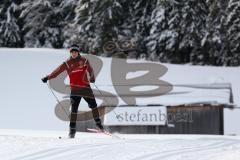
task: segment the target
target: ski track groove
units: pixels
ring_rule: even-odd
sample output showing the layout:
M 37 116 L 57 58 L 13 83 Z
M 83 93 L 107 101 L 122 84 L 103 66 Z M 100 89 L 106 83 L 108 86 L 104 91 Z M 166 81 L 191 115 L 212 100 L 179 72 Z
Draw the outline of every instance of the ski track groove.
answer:
M 103 144 L 97 144 L 99 145 L 93 144 L 89 145 L 88 149 L 84 149 L 84 150 L 81 148 L 75 148 L 75 145 L 74 147 L 73 145 L 74 149 L 68 149 L 68 147 L 66 147 L 68 151 L 68 153 L 66 153 L 66 152 L 61 155 L 63 156 L 67 156 L 67 158 L 69 158 L 69 151 L 70 152 L 71 152 L 73 153 L 72 154 L 70 154 L 71 156 L 73 154 L 76 153 L 82 156 L 86 155 L 87 157 L 88 158 L 89 153 L 93 153 L 92 152 L 92 149 L 96 149 L 100 148 L 100 152 L 102 152 L 103 149 L 104 151 L 103 147 L 107 147 L 111 145 L 111 146 L 114 145 L 119 144 L 119 140 L 118 142 Z M 131 141 L 131 143 L 143 143 L 143 141 L 141 140 L 135 140 Z M 59 153 L 58 155 L 56 154 L 52 155 L 48 155 L 47 158 L 50 159 L 57 159 L 57 157 L 50 157 L 48 156 L 52 156 L 56 155 L 59 156 Z M 36 158 L 32 159 L 29 160 L 35 160 Z M 80 152 L 76 152 L 78 150 L 80 150 Z M 43 157 L 39 157 L 42 158 L 47 157 L 45 156 Z M 86 145 L 82 145 L 80 146 L 84 146 Z M 87 152 L 87 151 L 91 151 L 91 152 Z M 105 154 L 104 156 L 106 156 Z M 37 159 L 39 159 L 38 157 Z M 95 151 L 96 153 L 96 150 Z M 73 152 L 72 151 L 73 151 L 75 152 Z
M 56 160 L 60 158 L 63 159 L 90 159 L 112 159 L 121 160 L 125 159 L 130 160 L 157 160 L 172 159 L 176 160 L 183 159 L 191 159 L 196 155 L 202 155 L 202 154 L 210 151 L 215 153 L 219 150 L 224 149 L 223 147 L 233 146 L 240 147 L 240 140 L 228 139 L 211 139 L 205 138 L 193 139 L 157 139 L 156 145 L 154 139 L 122 139 L 114 140 L 111 138 L 112 141 L 105 143 L 103 143 L 107 141 L 102 141 L 102 139 L 94 139 L 89 145 L 88 141 L 83 141 L 84 144 L 77 144 L 79 143 L 68 145 L 69 141 L 65 141 L 64 145 L 62 147 L 59 140 L 54 139 L 53 143 L 56 142 L 61 146 L 53 147 L 47 143 L 47 147 L 50 149 L 39 149 L 39 150 L 29 154 L 11 158 L 10 160 L 38 160 L 47 159 Z M 162 150 L 155 152 L 150 149 L 165 148 L 163 147 L 168 146 L 165 150 Z M 200 156 L 199 159 L 203 160 L 207 159 L 209 154 L 203 154 L 204 156 Z M 136 157 L 134 151 L 130 150 L 134 147 L 136 152 L 141 155 Z M 113 148 L 112 152 L 117 154 L 108 154 L 109 148 Z M 17 139 L 17 137 L 7 137 L 12 140 Z M 174 147 L 176 149 L 169 150 Z M 123 154 L 118 150 L 123 151 Z M 42 141 L 41 138 L 37 140 Z M 210 155 L 213 156 L 213 154 Z
M 168 158 L 185 153 L 189 153 L 189 151 L 191 151 L 190 154 L 193 154 L 195 152 L 208 151 L 209 149 L 213 150 L 216 149 L 220 149 L 221 147 L 237 143 L 233 141 L 229 142 L 227 142 L 221 141 L 221 142 L 217 142 L 210 144 L 204 144 L 206 145 L 198 146 L 195 147 L 194 148 L 194 144 L 192 145 L 193 147 L 189 148 L 190 147 L 186 147 L 182 149 L 177 149 L 165 151 L 158 152 L 152 153 L 146 154 L 148 155 L 140 156 L 136 157 L 130 160 L 142 160 L 140 159 L 149 160 L 158 160 L 164 158 L 170 159 Z
M 208 152 L 209 150 L 213 151 L 211 150 L 217 150 L 222 148 L 223 146 L 228 145 L 228 143 L 222 143 L 222 145 L 209 147 L 205 149 L 206 148 L 200 149 L 194 149 L 184 150 L 180 152 L 179 151 L 174 153 L 169 154 L 161 156 L 153 157 L 155 158 L 150 158 L 150 160 L 159 160 L 159 158 L 168 159 L 171 157 L 175 156 L 179 154 L 180 156 L 180 154 L 182 155 L 189 152 L 189 150 L 191 154 L 194 153 L 199 152 L 197 153 L 202 152 Z M 230 144 L 229 142 L 229 145 L 231 144 L 235 144 L 235 142 L 231 142 Z M 201 158 L 203 158 L 202 156 Z
M 65 147 L 52 148 L 50 152 L 49 149 L 45 149 L 45 150 L 34 153 L 33 153 L 29 155 L 24 156 L 12 159 L 13 160 L 19 160 L 23 159 L 26 160 L 26 158 L 30 160 L 34 160 L 42 158 L 49 156 L 53 156 L 58 154 L 60 153 L 67 152 L 75 150 L 89 150 L 90 147 L 90 149 L 100 147 L 98 146 L 105 147 L 113 144 L 110 143 L 108 144 L 88 144 L 78 145 L 74 145 L 70 147 L 69 146 Z M 78 147 L 83 147 L 84 145 L 84 148 L 88 147 L 86 148 L 88 149 L 84 149 Z M 114 142 L 117 143 L 119 142 Z
M 43 158 L 48 157 L 48 160 L 50 157 L 54 158 L 53 156 L 57 155 L 62 154 L 66 156 L 70 154 L 68 152 L 76 151 L 72 153 L 80 153 L 80 152 L 76 152 L 77 150 L 81 150 L 81 152 L 85 153 L 87 151 L 94 149 L 94 148 L 107 147 L 110 145 L 112 145 L 119 144 L 119 140 L 118 142 L 103 144 L 90 144 L 74 145 L 70 147 L 69 146 L 65 147 L 61 147 L 46 149 L 33 153 L 32 153 L 28 155 L 22 156 L 16 158 L 10 159 L 13 160 L 35 160 Z M 130 140 L 127 143 L 146 143 L 142 140 Z M 80 147 L 84 147 L 84 148 L 88 147 L 88 149 L 83 149 Z M 124 141 L 123 139 L 122 141 Z
M 198 146 L 194 147 L 194 145 L 192 145 L 193 147 L 192 148 L 186 147 L 185 147 L 181 149 L 177 149 L 164 151 L 159 151 L 152 153 L 150 153 L 146 155 L 136 157 L 130 160 L 138 160 L 148 158 L 152 156 L 164 153 L 170 153 L 175 152 L 181 150 L 187 149 L 200 148 L 205 147 L 203 146 Z M 217 144 L 220 142 L 215 142 L 214 144 L 210 144 L 213 145 Z M 208 144 L 207 146 L 209 146 Z

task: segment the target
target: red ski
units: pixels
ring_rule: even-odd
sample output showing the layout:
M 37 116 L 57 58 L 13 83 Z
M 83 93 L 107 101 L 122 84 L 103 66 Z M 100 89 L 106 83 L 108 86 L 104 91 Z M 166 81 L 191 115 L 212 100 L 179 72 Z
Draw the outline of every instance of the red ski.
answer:
M 104 130 L 95 129 L 91 128 L 87 128 L 88 131 L 96 133 L 100 133 L 110 136 L 114 138 L 121 139 L 121 138 Z

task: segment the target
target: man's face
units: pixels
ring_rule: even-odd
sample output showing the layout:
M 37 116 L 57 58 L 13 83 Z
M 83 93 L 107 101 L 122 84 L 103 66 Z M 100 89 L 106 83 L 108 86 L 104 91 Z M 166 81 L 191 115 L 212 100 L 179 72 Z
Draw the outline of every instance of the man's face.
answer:
M 78 56 L 79 52 L 77 51 L 71 51 L 70 53 L 72 58 L 76 58 Z

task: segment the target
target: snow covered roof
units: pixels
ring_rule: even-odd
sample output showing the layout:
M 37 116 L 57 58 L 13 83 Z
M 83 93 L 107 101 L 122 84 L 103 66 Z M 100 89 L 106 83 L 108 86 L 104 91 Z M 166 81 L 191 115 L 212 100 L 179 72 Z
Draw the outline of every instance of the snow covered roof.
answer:
M 173 85 L 173 90 L 166 94 L 165 95 L 157 96 L 142 98 L 136 98 L 136 105 L 162 105 L 171 106 L 179 105 L 200 104 L 208 104 L 213 105 L 220 104 L 229 105 L 232 103 L 231 98 L 231 85 L 226 83 L 221 84 L 219 83 L 217 84 L 191 84 Z M 113 87 L 108 87 L 99 85 L 98 87 L 99 89 L 104 91 L 108 91 L 112 90 L 111 94 L 112 92 L 113 94 Z M 126 103 L 121 100 L 120 99 L 119 104 L 120 105 L 127 105 Z M 111 100 L 106 100 L 110 105 L 114 105 L 115 104 L 111 104 Z M 119 95 L 118 98 L 125 97 L 120 95 Z M 140 91 L 141 87 L 138 87 Z M 110 97 L 106 97 L 106 99 L 108 98 L 112 98 Z M 142 87 L 143 90 L 146 88 Z

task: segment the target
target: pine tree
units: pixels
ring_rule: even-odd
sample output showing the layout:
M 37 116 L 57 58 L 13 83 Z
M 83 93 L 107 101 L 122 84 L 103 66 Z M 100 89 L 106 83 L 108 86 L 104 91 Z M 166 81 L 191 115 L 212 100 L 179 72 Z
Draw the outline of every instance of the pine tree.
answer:
M 64 24 L 63 29 L 64 32 L 63 33 L 64 42 L 63 47 L 69 47 L 75 41 L 72 39 L 76 39 L 77 36 L 78 38 L 78 32 L 77 32 L 75 27 L 74 26 L 76 14 L 75 10 L 78 4 L 79 0 L 63 0 L 60 6 L 61 10 L 61 14 L 63 15 L 63 19 L 62 20 Z
M 156 7 L 153 11 L 151 21 L 152 26 L 151 27 L 148 45 L 151 46 L 149 51 L 154 54 L 158 56 L 158 60 L 163 62 L 180 63 L 189 63 L 191 59 L 195 55 L 200 56 L 195 52 L 191 52 L 195 49 L 196 52 L 198 47 L 199 48 L 204 28 L 206 12 L 206 5 L 202 1 L 188 0 L 176 1 L 158 1 Z
M 224 49 L 223 60 L 222 60 L 224 65 L 232 65 L 237 66 L 235 65 L 240 65 L 240 15 L 240 2 L 237 0 L 230 0 L 227 7 L 227 17 L 224 25 L 227 31 L 226 32 L 226 40 L 224 44 Z
M 149 35 L 147 38 L 147 44 L 146 44 L 150 59 L 155 60 L 160 60 L 160 58 L 162 62 L 167 61 L 166 57 L 164 55 L 165 49 L 164 51 L 165 42 L 167 38 L 165 35 L 169 32 L 166 27 L 167 27 L 167 23 L 168 23 L 166 15 L 167 10 L 168 10 L 166 5 L 164 5 L 164 3 L 160 1 L 158 1 L 156 2 L 156 6 L 154 9 L 151 14 L 150 25 L 151 29 L 150 27 Z
M 141 0 L 134 0 L 130 2 L 128 2 L 129 9 L 128 13 L 129 11 L 128 21 L 132 24 L 127 26 L 131 26 L 131 30 L 129 31 L 133 32 L 130 34 L 134 40 L 139 51 L 147 54 L 148 56 L 149 59 L 154 59 L 154 53 L 150 54 L 150 52 L 148 55 L 148 50 L 150 46 L 148 44 L 148 40 L 146 39 L 149 35 L 149 34 L 151 27 L 151 23 L 150 23 L 152 12 L 156 4 L 156 0 L 149 1 Z
M 78 36 L 72 41 L 78 41 L 78 43 L 84 43 L 88 46 L 88 50 L 92 51 L 97 49 L 101 49 L 105 42 L 117 39 L 118 32 L 117 27 L 118 25 L 121 21 L 122 11 L 122 7 L 118 0 L 104 0 L 106 1 L 98 0 L 81 0 L 83 1 L 79 1 L 78 6 L 76 9 L 76 22 L 74 26 L 75 27 L 77 28 L 76 33 L 78 33 Z
M 212 1 L 207 1 L 208 11 L 206 18 L 206 23 L 205 27 L 204 34 L 201 41 L 201 46 L 199 46 L 200 54 L 201 52 L 201 58 L 203 59 L 197 59 L 198 63 L 201 64 L 205 64 L 210 65 L 208 64 L 217 65 L 222 65 L 221 58 L 222 53 L 221 52 L 222 44 L 224 40 L 224 30 L 223 26 L 224 16 L 224 7 L 222 2 L 218 0 L 214 0 Z
M 63 47 L 64 40 L 62 35 L 64 23 L 63 22 L 63 16 L 60 9 L 61 1 L 59 0 L 37 0 L 33 1 L 28 1 L 21 5 L 24 9 L 24 11 L 22 15 L 21 15 L 25 22 L 24 25 L 24 31 L 26 32 L 25 39 L 26 47 L 48 47 L 59 48 Z
M 20 3 L 21 5 L 21 1 L 11 1 L 7 0 L 0 4 L 0 46 L 7 47 L 23 47 L 24 45 L 22 28 L 23 22 L 22 24 L 22 19 L 19 17 L 22 11 L 19 5 Z

